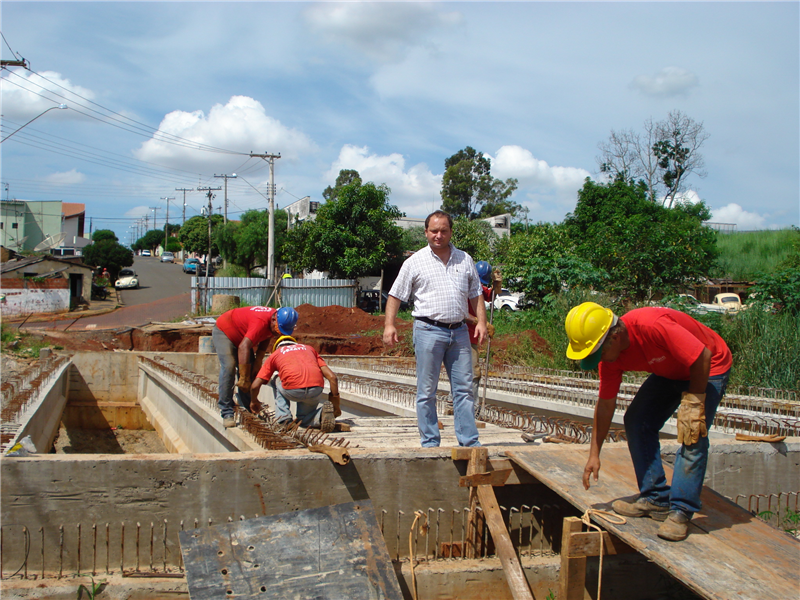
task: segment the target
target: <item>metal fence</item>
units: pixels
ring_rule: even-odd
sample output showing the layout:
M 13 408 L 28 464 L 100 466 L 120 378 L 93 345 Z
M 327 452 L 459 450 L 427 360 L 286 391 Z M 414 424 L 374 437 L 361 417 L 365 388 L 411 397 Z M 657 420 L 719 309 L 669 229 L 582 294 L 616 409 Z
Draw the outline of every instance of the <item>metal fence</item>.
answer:
M 281 306 L 296 307 L 302 304 L 309 304 L 319 307 L 337 305 L 349 308 L 355 307 L 358 285 L 357 280 L 333 279 L 280 279 L 277 290 L 272 280 L 260 278 L 218 277 L 202 277 L 192 276 L 191 281 L 191 306 L 193 314 L 211 312 L 213 295 L 222 294 L 240 296 L 241 306 L 265 306 L 273 303 Z

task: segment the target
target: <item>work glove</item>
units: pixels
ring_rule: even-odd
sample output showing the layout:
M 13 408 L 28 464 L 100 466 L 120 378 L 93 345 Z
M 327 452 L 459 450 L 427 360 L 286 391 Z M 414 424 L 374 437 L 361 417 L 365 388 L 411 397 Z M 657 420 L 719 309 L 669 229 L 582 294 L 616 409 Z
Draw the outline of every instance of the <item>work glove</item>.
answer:
M 705 406 L 704 406 L 706 394 L 696 394 L 689 392 L 683 392 L 680 406 L 677 415 L 677 419 L 678 441 L 684 445 L 692 445 L 697 443 L 701 437 L 706 437 L 708 434 L 705 417 Z
M 493 324 L 489 323 L 487 323 L 487 331 L 489 338 L 493 338 L 495 334 L 495 328 Z
M 249 393 L 252 383 L 250 376 L 250 371 L 251 367 L 250 364 L 238 364 L 239 372 L 239 379 L 236 386 Z
M 337 393 L 329 393 L 328 399 L 332 404 L 334 408 L 334 417 L 338 417 L 341 416 L 342 412 L 340 408 L 340 395 Z

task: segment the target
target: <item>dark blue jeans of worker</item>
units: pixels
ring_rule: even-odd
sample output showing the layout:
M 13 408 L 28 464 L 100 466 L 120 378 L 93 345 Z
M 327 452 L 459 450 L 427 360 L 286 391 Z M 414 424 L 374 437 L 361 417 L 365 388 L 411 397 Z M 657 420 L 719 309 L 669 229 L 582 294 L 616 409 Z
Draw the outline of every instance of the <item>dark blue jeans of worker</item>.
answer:
M 234 415 L 233 390 L 237 379 L 238 361 L 238 349 L 230 340 L 224 332 L 215 326 L 212 331 L 212 339 L 220 364 L 218 395 L 218 406 L 223 419 Z M 250 405 L 250 392 L 244 393 L 237 387 L 237 396 L 238 404 L 249 411 Z
M 682 392 L 688 390 L 689 382 L 672 380 L 651 374 L 641 386 L 626 412 L 624 420 L 629 449 L 641 495 L 657 505 L 680 511 L 690 517 L 701 509 L 700 497 L 708 459 L 709 437 L 701 437 L 697 443 L 688 446 L 682 445 L 676 453 L 671 487 L 667 482 L 660 454 L 659 431 L 680 405 Z M 724 394 L 730 375 L 729 371 L 724 374 L 710 377 L 706 388 L 705 411 L 707 428 L 710 430 L 718 406 Z
M 319 404 L 323 390 L 322 386 L 315 386 L 292 389 L 285 389 L 282 385 L 279 377 L 275 377 L 269 384 L 273 390 L 275 405 L 275 418 L 280 423 L 286 423 L 292 420 L 290 400 L 297 402 L 296 416 L 302 427 L 319 427 L 322 408 Z
M 473 370 L 472 365 L 472 355 L 467 326 L 463 325 L 456 329 L 451 330 L 415 320 L 413 334 L 416 361 L 417 389 L 416 408 L 422 447 L 438 447 L 441 441 L 438 422 L 436 395 L 441 365 L 444 364 L 450 383 L 453 405 L 456 436 L 460 446 L 475 447 L 480 445 L 478 441 L 478 430 L 475 422 L 472 389 Z

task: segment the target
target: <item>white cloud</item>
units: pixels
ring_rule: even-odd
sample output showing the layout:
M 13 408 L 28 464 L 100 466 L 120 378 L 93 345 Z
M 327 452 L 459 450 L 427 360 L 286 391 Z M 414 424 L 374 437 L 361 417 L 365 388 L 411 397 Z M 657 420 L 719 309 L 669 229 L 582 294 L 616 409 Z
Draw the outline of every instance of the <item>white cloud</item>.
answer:
M 413 2 L 354 2 L 350 3 L 325 3 L 313 5 L 303 12 L 303 17 L 312 30 L 331 44 L 347 46 L 377 61 L 391 61 L 399 59 L 408 48 L 420 43 L 430 31 L 440 26 L 454 25 L 462 20 L 458 13 L 441 13 L 432 5 Z
M 92 100 L 96 97 L 92 91 L 73 84 L 58 73 L 51 71 L 45 71 L 40 74 L 15 70 L 0 80 L 0 93 L 2 97 L 2 104 L 3 116 L 10 119 L 30 119 L 55 106 L 66 103 L 69 108 L 71 101 L 75 107 L 79 104 L 86 105 L 86 99 Z M 78 114 L 63 110 L 63 114 Z M 84 97 L 79 99 L 77 95 Z
M 698 85 L 699 81 L 697 75 L 685 69 L 678 67 L 666 67 L 654 76 L 642 75 L 637 75 L 631 83 L 631 87 L 638 90 L 646 95 L 658 97 L 669 97 L 687 93 L 690 89 Z
M 386 155 L 370 154 L 368 147 L 359 147 L 351 145 L 345 145 L 327 173 L 324 174 L 326 185 L 333 185 L 341 169 L 353 169 L 358 171 L 363 181 L 373 182 L 377 185 L 385 183 L 391 189 L 390 202 L 412 217 L 425 216 L 440 206 L 441 175 L 434 175 L 423 162 L 406 169 L 404 157 L 399 152 Z
M 45 181 L 48 183 L 60 185 L 69 185 L 82 183 L 86 180 L 86 176 L 75 169 L 65 172 L 54 173 L 45 177 Z
M 765 228 L 766 218 L 756 213 L 746 211 L 738 204 L 732 203 L 718 209 L 712 209 L 712 221 L 716 223 L 731 223 L 736 224 L 739 230 L 759 230 Z
M 152 211 L 146 206 L 137 206 L 125 212 L 123 216 L 131 218 L 141 218 L 145 216 L 150 215 Z
M 226 105 L 215 104 L 207 116 L 200 110 L 192 112 L 174 111 L 166 115 L 159 126 L 159 132 L 168 136 L 177 136 L 193 143 L 242 152 L 280 151 L 283 159 L 292 160 L 316 151 L 316 144 L 301 131 L 284 126 L 279 120 L 269 117 L 260 102 L 245 96 L 233 96 Z M 149 139 L 134 154 L 138 159 L 190 170 L 223 170 L 227 168 L 235 168 L 242 163 L 243 156 L 200 151 L 171 143 L 165 143 L 163 135 L 156 139 Z

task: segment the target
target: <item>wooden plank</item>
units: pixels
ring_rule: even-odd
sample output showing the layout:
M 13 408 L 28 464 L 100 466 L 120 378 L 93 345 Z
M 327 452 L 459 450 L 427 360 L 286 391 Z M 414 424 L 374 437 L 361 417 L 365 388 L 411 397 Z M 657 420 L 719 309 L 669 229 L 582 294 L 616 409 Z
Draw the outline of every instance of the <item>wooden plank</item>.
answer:
M 569 558 L 592 557 L 600 555 L 600 532 L 594 531 L 573 533 L 570 538 L 568 553 Z M 602 531 L 603 541 L 603 555 L 611 555 L 633 553 L 635 550 L 615 536 Z
M 659 523 L 650 519 L 628 519 L 625 525 L 615 525 L 592 515 L 594 521 L 657 564 L 702 597 L 717 600 L 783 600 L 800 597 L 800 541 L 773 528 L 704 486 L 701 498 L 703 508 L 690 523 L 688 539 L 678 543 L 661 540 L 656 534 Z M 601 455 L 602 465 L 599 481 L 588 490 L 584 490 L 581 479 L 588 453 L 586 446 L 505 450 L 506 455 L 582 512 L 589 508 L 610 510 L 610 502 L 617 498 L 637 495 L 636 481 L 626 446 L 606 447 Z M 666 464 L 667 477 L 671 479 L 671 470 Z
M 323 600 L 371 600 L 375 598 L 401 600 L 403 595 L 370 501 L 363 501 L 257 518 L 210 527 L 181 531 L 179 535 L 190 596 L 194 600 L 287 598 L 313 598 Z
M 513 469 L 490 471 L 483 473 L 478 473 L 467 476 L 463 476 L 459 478 L 459 487 L 472 487 L 480 485 L 498 486 L 504 486 Z
M 467 558 L 475 558 L 479 556 L 482 544 L 483 532 L 477 512 L 479 498 L 477 488 L 471 488 L 469 494 L 469 516 L 467 524 L 466 540 L 467 542 Z M 488 456 L 488 450 L 484 447 L 470 448 L 471 456 L 467 468 L 467 475 L 469 476 L 486 471 Z
M 508 585 L 515 600 L 533 600 L 533 596 L 511 540 L 494 493 L 492 485 L 479 485 L 477 489 L 482 509 L 483 509 L 492 538 L 495 544 L 496 553 L 500 559 Z
M 582 600 L 584 596 L 586 569 L 586 557 L 570 557 L 571 551 L 571 543 L 573 535 L 581 532 L 583 523 L 576 517 L 566 517 L 563 521 L 561 548 L 561 566 L 559 576 L 559 590 L 558 599 L 563 600 Z

